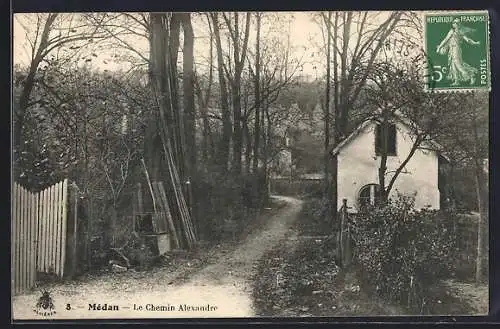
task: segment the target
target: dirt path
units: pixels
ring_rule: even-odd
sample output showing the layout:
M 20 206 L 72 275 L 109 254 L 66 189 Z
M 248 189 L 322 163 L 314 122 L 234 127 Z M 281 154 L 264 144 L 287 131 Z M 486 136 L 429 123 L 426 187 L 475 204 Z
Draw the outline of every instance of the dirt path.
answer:
M 50 289 L 54 304 L 57 313 L 46 317 L 34 313 L 35 304 L 40 296 L 38 291 L 28 294 L 14 297 L 12 303 L 13 319 L 41 319 L 158 318 L 209 317 L 247 317 L 254 316 L 251 299 L 251 279 L 258 261 L 266 251 L 270 250 L 282 239 L 293 232 L 289 228 L 296 218 L 302 206 L 302 201 L 292 198 L 279 196 L 275 198 L 289 203 L 277 213 L 270 216 L 263 228 L 252 233 L 233 250 L 215 252 L 212 263 L 205 266 L 184 280 L 178 280 L 181 271 L 164 268 L 149 272 L 112 274 L 83 282 L 70 282 L 54 286 Z M 115 306 L 118 310 L 97 310 L 99 305 L 101 309 Z M 88 308 L 95 303 L 95 310 Z M 67 310 L 69 304 L 71 309 Z

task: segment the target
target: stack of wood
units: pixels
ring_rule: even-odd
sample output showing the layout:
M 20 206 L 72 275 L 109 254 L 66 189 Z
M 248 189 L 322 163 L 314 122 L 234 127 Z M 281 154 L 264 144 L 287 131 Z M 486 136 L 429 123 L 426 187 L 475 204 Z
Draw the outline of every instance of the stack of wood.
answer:
M 191 218 L 185 199 L 183 195 L 180 180 L 173 165 L 172 161 L 169 161 L 172 181 L 170 186 L 173 193 L 168 198 L 163 182 L 150 182 L 144 160 L 143 164 L 153 203 L 154 212 L 152 218 L 153 231 L 159 234 L 168 232 L 173 242 L 173 247 L 177 249 L 185 248 L 190 249 L 194 247 L 196 243 L 196 237 L 193 224 Z

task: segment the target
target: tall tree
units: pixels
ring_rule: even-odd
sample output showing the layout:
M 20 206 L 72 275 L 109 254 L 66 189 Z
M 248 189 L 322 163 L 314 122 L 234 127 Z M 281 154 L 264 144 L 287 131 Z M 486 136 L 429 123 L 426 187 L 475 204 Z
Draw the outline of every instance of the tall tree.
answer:
M 229 107 L 229 98 L 226 77 L 224 72 L 228 70 L 225 65 L 222 47 L 221 36 L 219 24 L 218 13 L 214 12 L 209 14 L 212 20 L 213 30 L 216 44 L 217 60 L 218 73 L 220 92 L 220 100 L 222 111 L 222 120 L 223 126 L 222 137 L 219 146 L 217 159 L 219 164 L 222 168 L 227 169 L 229 161 L 231 136 L 233 127 L 232 129 L 231 113 Z
M 331 21 L 332 13 L 329 11 L 326 18 L 327 26 L 327 45 L 326 76 L 325 96 L 324 113 L 324 174 L 325 188 L 327 197 L 330 201 L 328 204 L 328 217 L 332 216 L 331 211 L 331 201 L 333 198 L 332 187 L 332 183 L 330 179 L 330 169 L 331 165 L 330 156 L 330 95 L 331 89 L 330 85 L 331 81 L 331 39 Z
M 49 55 L 59 51 L 62 47 L 71 46 L 71 50 L 78 50 L 94 41 L 103 37 L 99 30 L 102 20 L 93 25 L 83 24 L 80 16 L 75 17 L 56 13 L 49 14 L 35 14 L 35 22 L 30 21 L 31 16 L 25 16 L 22 14 L 17 14 L 15 18 L 25 30 L 26 37 L 30 45 L 30 61 L 28 65 L 28 70 L 23 82 L 18 104 L 14 116 L 13 142 L 14 150 L 18 150 L 22 142 L 22 130 L 24 126 L 25 118 L 29 108 L 37 103 L 30 99 L 35 85 L 37 72 L 41 64 Z M 34 33 L 29 31 L 32 26 L 34 26 Z M 74 55 L 76 51 L 72 51 L 70 55 Z
M 332 21 L 332 14 L 328 18 L 325 13 L 321 13 L 322 19 L 320 23 L 323 28 L 327 28 L 328 39 L 325 39 L 325 43 L 321 48 L 325 46 L 329 39 L 333 40 L 333 52 L 331 53 L 333 64 L 334 91 L 333 95 L 334 103 L 334 133 L 330 141 L 333 146 L 337 145 L 349 133 L 349 114 L 359 105 L 358 100 L 381 49 L 385 41 L 395 29 L 402 16 L 401 12 L 384 13 L 354 12 L 336 12 Z M 337 189 L 335 184 L 332 189 L 331 204 L 333 218 L 336 218 L 337 208 Z M 332 181 L 337 182 L 337 161 L 334 157 L 332 163 Z M 380 20 L 380 15 L 385 15 L 381 23 L 373 27 L 372 20 Z
M 240 24 L 239 22 L 240 14 L 236 12 L 232 14 L 233 21 L 231 23 L 231 15 L 224 13 L 222 14 L 227 26 L 232 43 L 233 51 L 233 56 L 232 60 L 234 64 L 234 71 L 232 75 L 228 75 L 231 85 L 232 102 L 233 112 L 233 152 L 232 171 L 237 175 L 241 174 L 242 164 L 242 144 L 243 140 L 242 119 L 241 94 L 241 80 L 247 52 L 250 31 L 251 13 L 247 11 L 246 15 L 243 34 L 243 41 L 241 42 Z
M 261 18 L 261 13 L 257 12 L 256 14 L 256 33 L 255 56 L 255 75 L 254 79 L 255 91 L 255 114 L 254 137 L 254 148 L 253 152 L 254 156 L 253 161 L 253 173 L 257 173 L 259 160 L 260 145 L 261 131 L 260 133 L 261 123 L 260 121 L 261 117 L 261 107 L 260 100 L 261 96 L 260 81 L 260 40 Z

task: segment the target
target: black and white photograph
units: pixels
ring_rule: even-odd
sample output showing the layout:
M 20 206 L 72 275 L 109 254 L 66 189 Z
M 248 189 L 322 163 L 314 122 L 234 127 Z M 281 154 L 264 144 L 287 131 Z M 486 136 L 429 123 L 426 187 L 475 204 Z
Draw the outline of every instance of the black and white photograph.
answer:
M 442 316 L 488 315 L 489 308 L 489 131 L 490 61 L 488 11 L 369 11 L 131 12 L 13 13 L 12 49 L 11 260 L 11 306 L 13 320 L 35 320 L 317 317 Z

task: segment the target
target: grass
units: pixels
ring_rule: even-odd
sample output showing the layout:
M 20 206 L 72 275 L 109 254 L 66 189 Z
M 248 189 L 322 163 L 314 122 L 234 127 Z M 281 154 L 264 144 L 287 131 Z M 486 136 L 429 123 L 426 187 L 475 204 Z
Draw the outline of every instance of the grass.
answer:
M 362 269 L 355 264 L 345 269 L 338 267 L 336 260 L 336 239 L 326 237 L 331 230 L 329 225 L 323 214 L 324 203 L 318 198 L 306 199 L 299 220 L 295 223 L 296 239 L 281 241 L 278 246 L 263 257 L 258 265 L 253 287 L 254 306 L 257 316 L 289 317 L 306 316 L 323 317 L 409 315 L 470 315 L 487 312 L 487 290 L 487 286 L 475 286 L 484 293 L 471 293 L 474 289 L 469 287 L 469 294 L 464 292 L 463 284 L 455 282 L 448 284 L 437 282 L 430 292 L 420 310 L 409 310 L 403 305 L 397 305 L 377 295 L 373 288 L 362 281 Z

